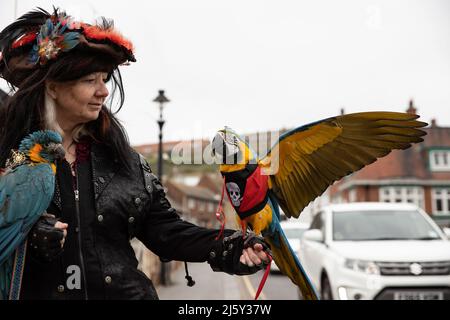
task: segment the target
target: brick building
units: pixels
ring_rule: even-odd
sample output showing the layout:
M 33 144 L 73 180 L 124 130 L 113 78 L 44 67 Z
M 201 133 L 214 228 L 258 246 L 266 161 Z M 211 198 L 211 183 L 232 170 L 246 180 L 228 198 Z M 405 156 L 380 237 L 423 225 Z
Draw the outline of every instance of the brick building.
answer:
M 183 219 L 194 223 L 201 226 L 212 228 L 218 227 L 217 221 L 215 215 L 220 199 L 220 197 L 208 188 L 200 186 L 192 186 L 183 184 L 172 180 L 165 181 L 165 186 L 169 200 L 174 208 L 181 213 Z
M 163 142 L 163 153 L 170 155 L 170 154 L 175 147 L 182 149 L 186 149 L 186 148 L 190 149 L 193 155 L 195 149 L 198 148 L 202 150 L 211 142 L 207 140 L 196 139 L 198 140 L 193 140 L 185 140 L 171 141 Z M 159 148 L 159 143 L 154 143 L 152 144 L 147 144 L 143 145 L 133 146 L 134 149 L 145 157 L 149 157 L 151 155 L 157 155 Z

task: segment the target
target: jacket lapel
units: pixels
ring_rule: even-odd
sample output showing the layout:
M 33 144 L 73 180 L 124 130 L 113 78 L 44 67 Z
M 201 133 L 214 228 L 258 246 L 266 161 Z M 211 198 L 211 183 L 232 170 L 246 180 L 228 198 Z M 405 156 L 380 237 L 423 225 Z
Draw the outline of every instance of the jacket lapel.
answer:
M 93 143 L 91 149 L 91 153 L 92 175 L 95 197 L 96 201 L 111 181 L 114 176 L 119 169 L 118 161 L 108 152 L 98 144 Z
M 110 153 L 109 153 L 103 148 L 99 145 L 94 143 L 91 146 L 91 155 L 90 159 L 92 166 L 92 181 L 94 186 L 95 200 L 97 200 L 101 194 L 105 189 L 112 179 L 119 168 L 118 161 L 112 157 Z M 62 203 L 59 184 L 58 177 L 55 177 L 55 189 L 52 201 L 61 212 L 62 210 Z

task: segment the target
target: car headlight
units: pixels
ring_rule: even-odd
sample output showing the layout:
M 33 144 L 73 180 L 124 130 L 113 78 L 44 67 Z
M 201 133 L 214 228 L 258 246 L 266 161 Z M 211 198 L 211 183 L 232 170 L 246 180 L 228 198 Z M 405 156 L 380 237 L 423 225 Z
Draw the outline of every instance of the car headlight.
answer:
M 346 259 L 345 262 L 345 267 L 354 271 L 363 272 L 370 275 L 379 275 L 380 273 L 379 267 L 374 263 L 376 262 L 351 259 Z

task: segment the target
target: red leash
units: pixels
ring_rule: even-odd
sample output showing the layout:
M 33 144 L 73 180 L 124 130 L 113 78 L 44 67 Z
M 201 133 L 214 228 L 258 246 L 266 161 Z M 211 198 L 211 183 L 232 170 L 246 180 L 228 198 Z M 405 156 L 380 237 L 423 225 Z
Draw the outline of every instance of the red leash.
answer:
M 273 259 L 272 260 L 272 256 L 266 253 L 269 258 L 269 263 L 266 268 L 264 275 L 260 283 L 257 291 L 255 296 L 255 300 L 257 300 L 264 286 L 270 271 L 270 267 Z

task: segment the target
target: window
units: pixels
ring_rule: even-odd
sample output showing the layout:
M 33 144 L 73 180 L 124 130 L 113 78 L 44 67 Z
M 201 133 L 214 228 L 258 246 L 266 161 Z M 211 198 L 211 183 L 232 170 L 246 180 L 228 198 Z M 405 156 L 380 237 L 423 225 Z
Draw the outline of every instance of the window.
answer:
M 354 188 L 349 191 L 348 196 L 349 202 L 356 202 L 357 200 L 357 196 L 356 189 Z
M 436 188 L 432 189 L 432 194 L 433 214 L 438 215 L 445 215 L 450 214 L 450 188 Z
M 433 171 L 450 171 L 450 150 L 431 150 L 429 153 L 430 165 L 430 169 Z
M 214 212 L 214 203 L 210 202 L 208 202 L 208 207 L 207 211 L 210 212 Z
M 422 239 L 439 240 L 441 239 L 432 226 L 418 210 L 360 210 L 358 211 L 342 211 L 333 213 L 333 240 L 342 241 L 371 241 L 375 240 L 379 241 L 384 240 L 418 240 Z
M 338 196 L 334 196 L 333 199 L 333 201 L 331 202 L 336 203 L 344 203 L 344 197 L 343 199 L 342 194 L 341 192 Z
M 188 209 L 194 209 L 195 207 L 195 200 L 193 199 L 188 199 Z
M 412 203 L 424 209 L 424 203 L 423 188 L 421 187 L 409 186 L 407 187 L 381 187 L 379 191 L 379 197 L 381 202 L 404 203 Z

